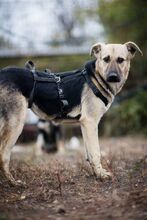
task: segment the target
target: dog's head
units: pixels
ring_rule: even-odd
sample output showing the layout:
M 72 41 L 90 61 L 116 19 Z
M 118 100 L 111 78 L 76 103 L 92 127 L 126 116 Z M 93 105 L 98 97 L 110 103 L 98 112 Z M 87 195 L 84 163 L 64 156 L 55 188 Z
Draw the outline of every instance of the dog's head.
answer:
M 117 92 L 118 92 L 126 80 L 127 79 L 130 67 L 130 62 L 131 60 L 134 56 L 137 51 L 141 53 L 142 55 L 142 52 L 138 46 L 133 42 L 128 42 L 124 44 L 111 44 L 97 43 L 93 45 L 91 49 L 90 54 L 95 56 L 97 60 L 96 61 L 95 70 L 109 83 L 116 88 Z

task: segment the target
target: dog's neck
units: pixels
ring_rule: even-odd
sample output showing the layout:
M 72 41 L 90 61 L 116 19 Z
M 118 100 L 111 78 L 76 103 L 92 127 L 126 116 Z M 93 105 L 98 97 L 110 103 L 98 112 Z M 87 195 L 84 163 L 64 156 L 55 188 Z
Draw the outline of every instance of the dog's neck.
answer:
M 115 95 L 119 93 L 125 83 L 125 80 L 120 83 L 110 83 L 106 82 L 106 80 L 102 77 L 98 71 L 95 71 L 94 74 L 97 79 L 98 83 L 99 84 L 109 93 L 108 96 L 109 97 L 110 95 L 111 99 L 109 99 L 113 101 Z M 105 95 L 104 93 L 101 94 Z
M 110 104 L 112 101 L 113 101 L 115 93 L 113 89 L 103 78 L 100 74 L 94 71 L 92 76 L 92 80 L 93 82 L 97 87 L 103 95 L 103 96 L 107 97 L 107 98 Z
M 93 82 L 97 88 L 102 94 L 103 96 L 107 98 L 109 103 L 111 103 L 113 101 L 115 93 L 115 91 L 107 81 L 106 83 L 106 80 L 101 76 L 99 72 L 95 71 L 95 64 L 96 60 L 92 60 L 94 61 L 90 61 L 86 63 L 85 68 L 89 74 Z

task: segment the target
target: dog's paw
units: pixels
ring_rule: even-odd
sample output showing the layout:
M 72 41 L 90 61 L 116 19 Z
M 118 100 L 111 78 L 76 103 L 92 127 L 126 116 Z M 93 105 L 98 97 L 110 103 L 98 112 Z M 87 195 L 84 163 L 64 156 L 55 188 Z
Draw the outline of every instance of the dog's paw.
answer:
M 9 171 L 8 173 L 4 173 L 3 176 L 4 176 L 4 180 L 8 183 L 9 186 L 14 186 L 25 187 L 26 185 L 26 183 L 21 181 L 22 180 L 15 180 L 15 179 Z
M 96 176 L 96 178 L 103 180 L 104 179 L 112 179 L 112 174 L 106 170 L 102 168 L 101 169 L 95 170 L 94 171 L 94 172 Z

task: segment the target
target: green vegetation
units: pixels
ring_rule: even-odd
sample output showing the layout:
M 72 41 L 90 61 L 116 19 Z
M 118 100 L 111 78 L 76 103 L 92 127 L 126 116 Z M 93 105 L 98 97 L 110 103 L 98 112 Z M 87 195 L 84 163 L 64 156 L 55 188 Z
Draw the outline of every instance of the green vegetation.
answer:
M 147 77 L 146 73 L 147 65 L 147 28 L 147 1 L 141 0 L 126 0 L 122 1 L 118 0 L 110 0 L 112 1 L 104 0 L 99 0 L 99 6 L 98 13 L 101 21 L 104 26 L 106 35 L 108 42 L 119 43 L 123 43 L 129 41 L 134 41 L 140 47 L 143 52 L 143 57 L 139 56 L 135 57 L 131 65 L 131 72 L 128 80 L 123 91 L 128 90 L 133 87 L 139 86 L 147 82 Z M 105 119 L 105 131 L 107 135 L 123 135 L 133 133 L 147 134 L 147 92 L 140 92 L 138 95 L 131 99 L 126 100 L 116 107 L 112 107 L 108 113 Z
M 26 61 L 31 60 L 33 61 L 36 66 L 36 68 L 42 70 L 47 68 L 52 70 L 51 71 L 57 72 L 60 71 L 60 72 L 65 71 L 77 69 L 82 67 L 86 61 L 87 60 L 88 60 L 91 58 L 87 55 L 61 55 L 59 56 L 50 56 L 32 57 L 27 57 L 9 58 L 1 58 L 0 61 L 0 68 L 2 68 L 11 65 L 15 66 L 24 67 Z
M 103 126 L 103 133 L 108 136 L 112 135 L 116 136 L 132 134 L 143 134 L 147 135 L 147 113 L 146 109 L 147 105 L 147 92 L 141 91 L 138 94 L 132 98 L 128 99 L 120 104 L 113 107 L 108 112 L 102 124 Z
M 133 79 L 138 85 L 146 76 L 146 81 L 147 79 L 146 74 L 147 64 L 146 60 L 147 60 L 147 25 L 147 1 L 141 0 L 140 1 L 136 0 L 126 0 L 122 1 L 118 0 L 113 0 L 109 1 L 105 0 L 100 0 L 99 3 L 99 9 L 98 13 L 99 13 L 100 20 L 104 26 L 106 36 L 109 42 L 119 43 L 124 43 L 128 41 L 133 41 L 137 44 L 139 45 L 143 52 L 143 57 L 138 56 L 134 59 L 132 69 L 133 75 Z

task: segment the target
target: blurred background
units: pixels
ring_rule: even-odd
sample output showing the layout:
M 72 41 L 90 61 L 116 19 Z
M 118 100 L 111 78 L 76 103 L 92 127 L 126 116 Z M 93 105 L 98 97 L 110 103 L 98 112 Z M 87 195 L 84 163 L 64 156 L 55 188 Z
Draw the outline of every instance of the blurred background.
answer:
M 100 41 L 108 43 L 124 43 L 128 41 L 134 41 L 140 47 L 143 52 L 143 57 L 136 55 L 136 58 L 132 61 L 131 69 L 128 81 L 124 88 L 109 111 L 102 120 L 100 126 L 100 134 L 104 136 L 111 136 L 134 135 L 138 134 L 143 135 L 147 135 L 147 75 L 146 71 L 147 67 L 147 0 L 93 0 L 54 0 L 50 1 L 44 0 L 0 0 L 0 68 L 10 65 L 14 65 L 24 67 L 26 60 L 32 60 L 38 69 L 42 70 L 49 68 L 53 72 L 59 72 L 81 68 L 87 60 L 91 59 L 89 56 L 89 50 L 92 44 Z M 20 138 L 20 141 L 35 140 L 37 133 L 36 123 L 38 119 L 29 111 L 23 133 Z M 66 127 L 65 125 L 64 129 L 66 137 L 70 137 L 74 135 L 81 135 L 79 127 Z

